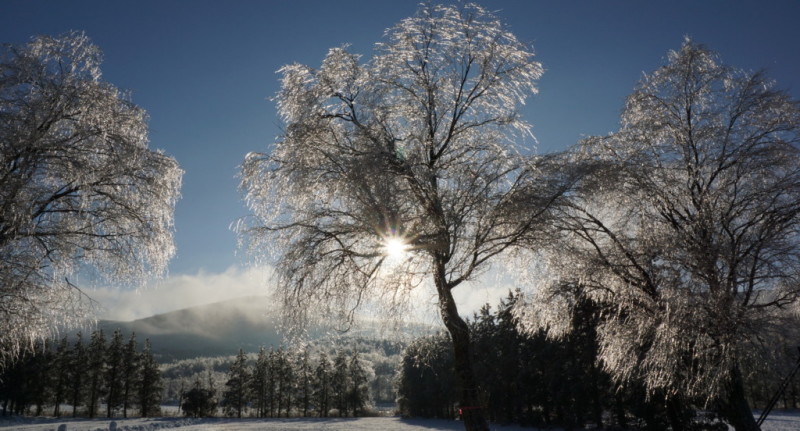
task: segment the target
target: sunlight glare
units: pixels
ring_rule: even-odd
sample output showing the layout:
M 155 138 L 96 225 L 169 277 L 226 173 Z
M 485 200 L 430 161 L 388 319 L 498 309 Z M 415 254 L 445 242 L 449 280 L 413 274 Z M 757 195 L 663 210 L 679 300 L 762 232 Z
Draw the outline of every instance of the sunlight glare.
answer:
M 399 259 L 403 257 L 409 249 L 409 246 L 402 237 L 393 236 L 385 239 L 384 242 L 384 253 L 389 257 L 393 259 Z

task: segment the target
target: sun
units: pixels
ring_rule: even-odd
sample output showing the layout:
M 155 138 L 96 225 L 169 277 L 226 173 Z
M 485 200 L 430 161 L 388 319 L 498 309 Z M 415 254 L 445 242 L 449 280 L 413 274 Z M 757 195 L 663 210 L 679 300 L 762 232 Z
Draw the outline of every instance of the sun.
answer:
M 409 244 L 401 237 L 396 236 L 392 236 L 384 239 L 383 250 L 384 254 L 388 257 L 392 259 L 400 259 L 404 257 L 409 249 Z

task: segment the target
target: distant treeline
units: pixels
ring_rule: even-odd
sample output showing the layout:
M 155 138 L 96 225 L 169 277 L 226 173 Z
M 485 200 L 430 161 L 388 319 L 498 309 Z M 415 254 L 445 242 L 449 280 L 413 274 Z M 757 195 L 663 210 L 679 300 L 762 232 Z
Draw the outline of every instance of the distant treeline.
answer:
M 162 386 L 160 369 L 154 358 L 149 340 L 145 341 L 143 349 L 139 349 L 134 332 L 125 342 L 121 330 L 115 330 L 109 342 L 102 330 L 93 331 L 87 345 L 79 331 L 71 342 L 67 335 L 58 341 L 48 340 L 38 344 L 0 372 L 0 400 L 2 404 L 2 415 L 32 413 L 37 416 L 48 414 L 58 417 L 63 415 L 96 417 L 103 414 L 109 418 L 119 415 L 126 417 L 135 408 L 140 416 L 148 417 L 160 414 L 160 407 Z M 71 405 L 71 412 L 62 411 L 62 405 Z
M 198 375 L 190 389 L 181 391 L 180 405 L 185 415 L 195 417 L 215 416 L 220 407 L 224 415 L 240 417 L 247 416 L 263 418 L 268 417 L 311 416 L 326 417 L 334 415 L 339 417 L 363 415 L 371 404 L 369 386 L 374 377 L 374 370 L 370 364 L 361 359 L 358 351 L 346 352 L 342 349 L 337 351 L 331 360 L 324 351 L 312 356 L 308 351 L 291 352 L 284 349 L 261 349 L 254 358 L 241 350 L 228 369 L 223 387 L 218 389 L 213 378 L 203 379 Z
M 681 415 L 694 426 L 719 427 L 720 423 L 713 418 L 699 415 L 690 402 L 679 405 L 665 402 L 664 396 L 647 396 L 643 385 L 621 386 L 615 383 L 597 362 L 598 345 L 595 331 L 600 311 L 596 304 L 586 298 L 577 298 L 571 333 L 560 340 L 549 339 L 543 330 L 530 334 L 520 331 L 513 309 L 518 296 L 511 293 L 494 312 L 487 304 L 475 315 L 470 323 L 473 336 L 476 372 L 480 386 L 482 402 L 480 406 L 458 406 L 458 387 L 454 379 L 452 346 L 446 333 L 419 338 L 408 347 L 402 361 L 399 380 L 399 408 L 405 416 L 452 418 L 458 415 L 460 409 L 483 408 L 490 421 L 509 424 L 514 423 L 531 426 L 556 426 L 578 429 L 590 424 L 598 426 L 641 427 L 648 429 L 667 429 L 670 415 Z M 796 359 L 794 348 L 786 349 L 788 339 L 782 343 L 773 343 L 775 362 L 750 361 L 745 380 L 748 397 L 753 408 L 764 407 Z M 795 378 L 789 385 L 778 407 L 797 408 L 800 379 Z
M 356 336 L 347 334 L 306 341 L 302 353 L 296 348 L 280 348 L 272 346 L 266 348 L 268 354 L 273 351 L 295 356 L 306 354 L 316 362 L 323 353 L 329 358 L 334 358 L 340 350 L 350 355 L 358 352 L 359 359 L 367 371 L 369 378 L 369 392 L 371 401 L 379 405 L 395 404 L 396 396 L 395 380 L 402 353 L 407 345 L 401 341 L 380 339 L 370 336 Z M 162 364 L 163 393 L 162 404 L 179 407 L 185 393 L 200 380 L 207 387 L 214 387 L 217 392 L 213 397 L 221 401 L 224 384 L 228 378 L 229 370 L 236 360 L 237 354 L 226 356 L 204 356 L 188 359 L 183 359 Z M 258 352 L 246 353 L 248 366 L 256 363 Z

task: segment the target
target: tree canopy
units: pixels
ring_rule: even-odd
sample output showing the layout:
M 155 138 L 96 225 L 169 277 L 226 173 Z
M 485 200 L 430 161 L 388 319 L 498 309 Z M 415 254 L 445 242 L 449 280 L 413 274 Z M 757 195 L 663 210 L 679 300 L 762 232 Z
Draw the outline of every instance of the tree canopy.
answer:
M 396 307 L 410 298 L 409 292 L 426 282 L 435 286 L 442 317 L 456 343 L 456 369 L 462 374 L 471 365 L 459 363 L 468 345 L 468 328 L 459 315 L 451 291 L 478 276 L 492 264 L 502 264 L 496 257 L 528 241 L 543 226 L 550 208 L 569 186 L 551 171 L 551 158 L 529 156 L 521 143 L 530 134 L 529 125 L 518 116 L 518 109 L 533 92 L 543 69 L 528 46 L 517 40 L 494 16 L 475 4 L 459 6 L 423 6 L 417 13 L 389 30 L 367 63 L 344 47 L 331 49 L 319 69 L 297 64 L 282 67 L 282 88 L 276 99 L 286 129 L 270 153 L 250 153 L 242 167 L 242 186 L 254 216 L 240 228 L 255 251 L 270 250 L 277 259 L 283 298 L 290 311 L 325 310 L 348 321 L 365 297 L 380 297 Z M 402 253 L 388 253 L 391 244 Z
M 174 206 L 178 198 L 182 172 L 173 158 L 148 148 L 146 113 L 117 88 L 101 79 L 101 52 L 83 33 L 71 33 L 58 38 L 39 36 L 22 46 L 5 46 L 0 64 L 0 304 L 0 361 L 15 355 L 26 342 L 43 334 L 56 325 L 80 321 L 88 312 L 87 302 L 75 279 L 78 274 L 95 275 L 116 284 L 132 283 L 152 274 L 161 274 L 174 253 L 172 234 Z
M 721 64 L 716 53 L 687 39 L 681 49 L 669 53 L 667 64 L 643 78 L 627 101 L 618 133 L 583 140 L 574 157 L 589 167 L 581 191 L 573 195 L 572 204 L 556 220 L 564 236 L 551 249 L 550 269 L 557 280 L 576 279 L 594 300 L 606 305 L 606 312 L 598 333 L 601 341 L 600 360 L 619 381 L 643 380 L 650 392 L 662 391 L 672 400 L 714 405 L 737 429 L 754 429 L 755 424 L 743 396 L 738 364 L 752 352 L 754 341 L 781 322 L 774 310 L 796 302 L 800 289 L 798 263 L 800 256 L 800 106 L 759 72 L 746 72 Z M 559 281 L 543 290 L 543 319 L 556 333 L 567 321 L 558 313 L 572 306 L 559 293 Z

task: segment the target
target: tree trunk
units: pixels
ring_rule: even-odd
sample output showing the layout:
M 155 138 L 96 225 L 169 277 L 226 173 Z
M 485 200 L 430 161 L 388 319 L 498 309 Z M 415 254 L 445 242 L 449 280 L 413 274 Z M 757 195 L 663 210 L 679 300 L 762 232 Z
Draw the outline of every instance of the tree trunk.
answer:
M 465 321 L 459 316 L 457 307 L 445 277 L 444 265 L 441 261 L 436 263 L 436 269 L 434 277 L 439 299 L 440 312 L 445 326 L 450 334 L 454 350 L 454 364 L 456 379 L 461 388 L 460 401 L 460 407 L 466 431 L 488 431 L 489 427 L 478 399 L 478 390 L 472 365 L 470 331 Z
M 721 401 L 721 414 L 736 431 L 759 431 L 760 429 L 757 425 L 749 405 L 745 397 L 742 377 L 738 365 L 736 364 L 730 372 L 727 393 Z
M 669 422 L 673 430 L 681 430 L 688 429 L 690 424 L 692 413 L 687 409 L 685 404 L 680 396 L 673 396 L 666 399 L 665 404 L 667 416 Z
M 622 394 L 620 393 L 620 389 L 618 386 L 615 396 L 614 411 L 616 418 L 618 426 L 623 429 L 627 428 L 627 418 L 625 409 L 625 405 Z

